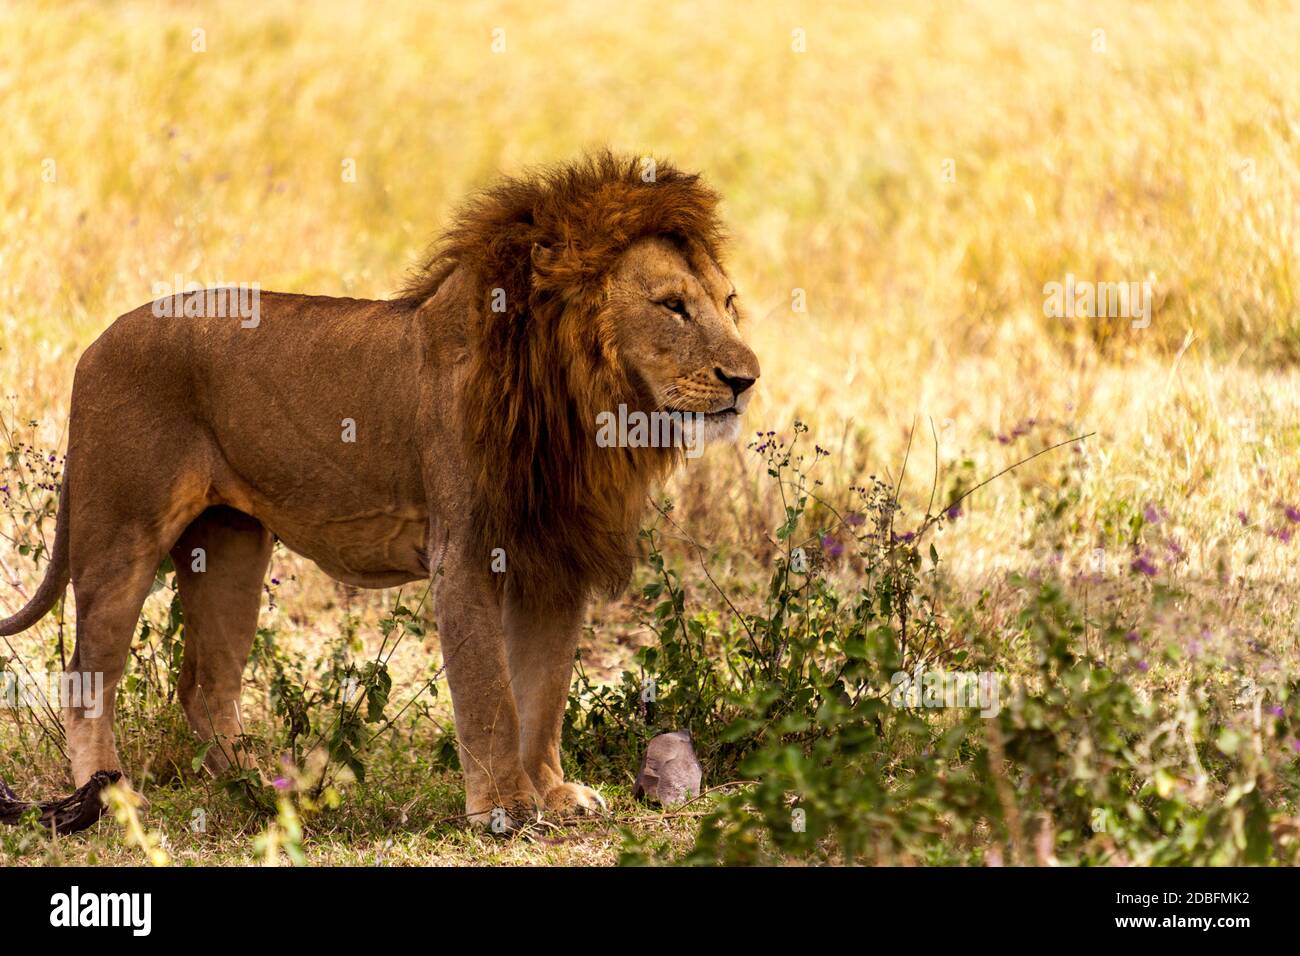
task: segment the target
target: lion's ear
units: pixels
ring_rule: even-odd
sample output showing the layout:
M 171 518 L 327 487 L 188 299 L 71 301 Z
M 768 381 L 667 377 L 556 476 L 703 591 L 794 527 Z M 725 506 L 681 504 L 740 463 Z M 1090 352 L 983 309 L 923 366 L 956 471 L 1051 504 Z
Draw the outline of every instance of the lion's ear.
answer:
M 534 285 L 559 292 L 567 298 L 578 278 L 576 272 L 580 264 L 580 258 L 574 254 L 573 246 L 561 242 L 546 244 L 538 242 L 533 244 L 530 255 Z
M 555 262 L 557 255 L 554 247 L 540 242 L 534 242 L 531 249 L 531 259 L 534 270 L 545 272 Z

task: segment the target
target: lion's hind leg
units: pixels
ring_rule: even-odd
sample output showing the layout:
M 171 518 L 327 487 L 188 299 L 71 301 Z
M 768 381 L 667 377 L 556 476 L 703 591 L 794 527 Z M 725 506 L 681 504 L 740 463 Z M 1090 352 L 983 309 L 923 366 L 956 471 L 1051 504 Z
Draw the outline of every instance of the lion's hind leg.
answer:
M 97 771 L 122 772 L 113 731 L 116 689 L 124 671 L 137 622 L 166 548 L 153 528 L 143 524 L 107 521 L 75 523 L 72 529 L 71 578 L 77 611 L 76 646 L 65 675 L 64 719 L 73 778 L 78 788 L 86 784 Z
M 212 741 L 205 761 L 213 771 L 222 771 L 233 763 L 243 765 L 237 742 L 243 730 L 240 706 L 242 674 L 255 636 L 263 583 L 270 561 L 273 537 L 257 519 L 225 506 L 207 509 L 187 527 L 171 551 L 185 620 L 184 646 L 179 695 L 190 726 L 202 740 Z

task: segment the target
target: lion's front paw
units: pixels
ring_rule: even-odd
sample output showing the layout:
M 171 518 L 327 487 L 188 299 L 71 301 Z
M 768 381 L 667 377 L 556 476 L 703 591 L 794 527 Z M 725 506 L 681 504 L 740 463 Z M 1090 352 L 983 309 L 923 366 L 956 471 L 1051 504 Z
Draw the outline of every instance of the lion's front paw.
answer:
M 541 806 L 535 794 L 529 793 L 503 801 L 501 805 L 479 812 L 467 812 L 467 820 L 497 835 L 506 835 L 518 832 L 527 826 L 536 823 L 541 817 Z
M 607 811 L 607 805 L 603 797 L 596 790 L 580 784 L 567 782 L 558 785 L 547 791 L 545 798 L 545 807 L 548 812 L 560 814 L 591 813 Z

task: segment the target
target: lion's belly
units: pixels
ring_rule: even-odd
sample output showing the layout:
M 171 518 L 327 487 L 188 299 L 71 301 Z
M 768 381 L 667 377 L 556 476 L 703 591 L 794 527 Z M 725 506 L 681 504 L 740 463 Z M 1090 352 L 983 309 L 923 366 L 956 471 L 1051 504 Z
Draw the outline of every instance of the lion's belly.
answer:
M 384 483 L 373 476 L 358 475 L 354 480 L 340 483 L 282 485 L 274 481 L 250 482 L 227 472 L 213 484 L 213 498 L 257 518 L 291 550 L 317 563 L 327 574 L 346 583 L 363 587 L 392 587 L 429 576 L 430 515 L 422 502 L 415 501 L 414 489 L 397 482 Z
M 332 577 L 345 583 L 363 587 L 393 587 L 429 576 L 428 557 L 428 515 L 420 510 L 412 509 L 385 509 L 351 515 L 333 515 L 309 525 L 281 516 L 268 516 L 261 519 L 290 549 L 313 561 Z

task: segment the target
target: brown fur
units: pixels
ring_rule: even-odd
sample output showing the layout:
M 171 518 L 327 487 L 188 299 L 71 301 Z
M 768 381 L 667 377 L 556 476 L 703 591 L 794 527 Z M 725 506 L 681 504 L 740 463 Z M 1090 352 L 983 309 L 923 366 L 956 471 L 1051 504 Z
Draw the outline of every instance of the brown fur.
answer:
M 739 336 L 740 306 L 720 265 L 716 197 L 696 179 L 660 164 L 655 183 L 642 182 L 636 164 L 602 155 L 526 179 L 507 181 L 471 202 L 405 295 L 388 302 L 263 293 L 255 325 L 196 307 L 206 299 L 186 293 L 121 315 L 80 358 L 73 389 L 67 464 L 55 542 L 45 581 L 27 606 L 0 624 L 0 636 L 19 632 L 46 614 L 71 580 L 77 606 L 77 642 L 69 670 L 103 678 L 103 708 L 68 704 L 64 713 L 74 780 L 81 787 L 99 771 L 120 772 L 113 731 L 113 701 L 138 617 L 161 559 L 171 553 L 186 621 L 180 700 L 196 734 L 221 743 L 208 752 L 215 769 L 238 759 L 240 680 L 254 632 L 273 535 L 339 580 L 362 587 L 389 587 L 433 577 L 438 630 L 453 700 L 470 816 L 487 823 L 496 808 L 516 820 L 540 804 L 555 810 L 596 806 L 598 794 L 563 778 L 558 743 L 586 593 L 624 581 L 647 488 L 674 463 L 673 449 L 598 447 L 593 421 L 619 405 L 693 413 L 708 441 L 734 438 L 759 365 Z M 505 574 L 490 563 L 497 547 L 508 557 Z M 491 311 L 496 288 L 505 291 L 505 313 Z
M 470 202 L 404 294 L 422 302 L 433 296 L 454 268 L 466 269 L 477 310 L 470 334 L 471 365 L 465 392 L 464 452 L 474 463 L 474 521 L 483 553 L 505 546 L 514 568 L 510 581 L 523 594 L 540 599 L 580 595 L 593 585 L 615 593 L 631 571 L 634 539 L 648 487 L 674 465 L 674 452 L 660 449 L 600 449 L 591 440 L 591 425 L 599 411 L 638 401 L 618 355 L 611 329 L 614 318 L 605 308 L 603 282 L 620 255 L 637 239 L 663 235 L 697 247 L 721 264 L 722 229 L 716 217 L 717 196 L 695 176 L 660 163 L 652 183 L 642 180 L 642 163 L 605 154 L 521 179 L 505 179 Z M 554 570 L 557 559 L 573 570 L 560 581 L 571 593 L 560 595 Z M 496 289 L 504 291 L 505 313 L 491 310 Z

